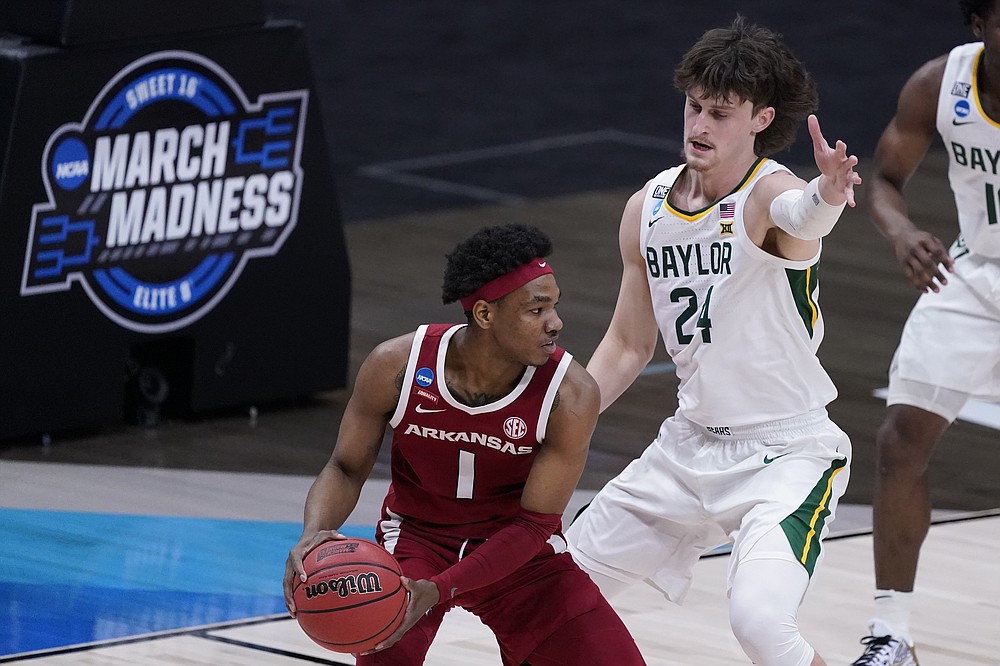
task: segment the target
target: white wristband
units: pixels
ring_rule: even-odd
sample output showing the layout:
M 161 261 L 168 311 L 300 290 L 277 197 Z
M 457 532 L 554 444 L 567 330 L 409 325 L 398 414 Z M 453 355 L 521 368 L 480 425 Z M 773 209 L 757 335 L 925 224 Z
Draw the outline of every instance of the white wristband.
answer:
M 824 237 L 832 231 L 846 205 L 846 201 L 838 206 L 829 205 L 819 193 L 818 176 L 807 184 L 804 190 L 798 189 L 788 190 L 775 197 L 770 206 L 770 216 L 775 225 L 792 236 L 804 240 L 814 240 Z

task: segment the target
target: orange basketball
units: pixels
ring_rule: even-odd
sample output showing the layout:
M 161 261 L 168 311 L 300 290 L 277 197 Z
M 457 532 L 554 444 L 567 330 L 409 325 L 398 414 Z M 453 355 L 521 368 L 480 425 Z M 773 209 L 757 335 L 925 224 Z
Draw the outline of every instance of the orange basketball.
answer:
M 296 579 L 293 593 L 298 623 L 307 636 L 323 647 L 336 652 L 357 653 L 370 650 L 393 633 L 402 622 L 409 594 L 400 582 L 401 570 L 393 556 L 380 545 L 364 539 L 343 539 L 323 542 L 307 553 L 303 560 L 307 580 Z

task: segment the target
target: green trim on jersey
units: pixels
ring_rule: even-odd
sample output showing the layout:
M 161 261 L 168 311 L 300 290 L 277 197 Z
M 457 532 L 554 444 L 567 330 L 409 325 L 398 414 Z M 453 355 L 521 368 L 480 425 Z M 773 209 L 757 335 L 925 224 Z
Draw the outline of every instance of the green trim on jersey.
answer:
M 758 157 L 748 170 L 741 180 L 728 194 L 697 211 L 685 211 L 673 205 L 669 200 L 669 196 L 664 199 L 664 205 L 677 216 L 690 222 L 696 220 L 705 215 L 715 208 L 721 201 L 733 195 L 741 190 L 754 176 L 759 170 L 768 160 L 768 158 L 762 157 Z M 688 169 L 685 163 L 682 169 Z
M 780 526 L 785 533 L 796 557 L 811 577 L 821 549 L 820 538 L 826 519 L 830 515 L 829 503 L 834 479 L 839 472 L 846 467 L 847 459 L 835 459 L 803 503 L 791 514 L 780 522 Z
M 812 295 L 818 287 L 820 262 L 803 270 L 793 269 L 786 269 L 786 273 L 797 310 L 811 338 L 814 334 L 815 325 L 819 315 L 819 307 Z

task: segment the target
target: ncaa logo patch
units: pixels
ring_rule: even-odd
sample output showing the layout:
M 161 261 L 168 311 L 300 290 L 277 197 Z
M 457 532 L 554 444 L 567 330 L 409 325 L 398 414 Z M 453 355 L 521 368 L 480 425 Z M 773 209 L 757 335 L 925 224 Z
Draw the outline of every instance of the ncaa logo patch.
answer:
M 48 199 L 33 206 L 20 292 L 23 297 L 65 291 L 76 281 L 103 314 L 124 328 L 145 333 L 160 333 L 180 329 L 202 318 L 229 292 L 250 260 L 277 254 L 296 226 L 303 176 L 300 160 L 308 100 L 308 90 L 269 92 L 251 102 L 233 76 L 212 60 L 187 51 L 164 51 L 147 55 L 122 68 L 95 97 L 82 121 L 65 123 L 49 137 L 41 161 L 41 174 Z
M 964 118 L 968 116 L 970 112 L 971 108 L 969 103 L 966 99 L 961 99 L 956 102 L 954 106 L 954 111 L 955 115 L 959 118 Z
M 417 370 L 415 374 L 415 382 L 420 386 L 425 388 L 431 385 L 434 381 L 434 374 L 432 370 L 426 366 Z

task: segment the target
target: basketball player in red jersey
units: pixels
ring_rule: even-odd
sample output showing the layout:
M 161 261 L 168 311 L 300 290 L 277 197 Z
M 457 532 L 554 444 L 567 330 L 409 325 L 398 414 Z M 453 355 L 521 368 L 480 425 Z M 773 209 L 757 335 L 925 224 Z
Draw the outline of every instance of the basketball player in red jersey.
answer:
M 458 245 L 447 257 L 442 296 L 445 303 L 460 301 L 467 318 L 466 324 L 428 325 L 377 346 L 362 365 L 344 415 L 335 449 L 307 495 L 302 536 L 289 553 L 284 581 L 286 605 L 295 614 L 291 591 L 295 575 L 304 579 L 302 556 L 321 540 L 341 538 L 337 530 L 348 517 L 375 462 L 387 424 L 392 428 L 391 480 L 376 538 L 399 560 L 410 597 L 402 627 L 372 652 L 357 656 L 359 665 L 421 665 L 447 610 L 458 605 L 478 616 L 496 635 L 504 665 L 644 664 L 631 634 L 591 580 L 572 560 L 561 532 L 562 515 L 583 470 L 601 402 L 597 384 L 556 342 L 563 324 L 555 310 L 560 292 L 547 258 L 553 248 L 550 239 L 537 228 L 514 224 L 485 228 Z

